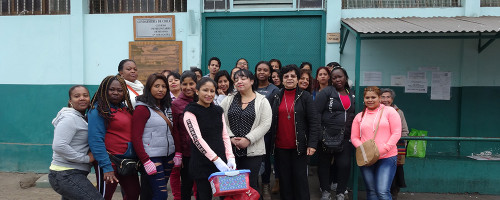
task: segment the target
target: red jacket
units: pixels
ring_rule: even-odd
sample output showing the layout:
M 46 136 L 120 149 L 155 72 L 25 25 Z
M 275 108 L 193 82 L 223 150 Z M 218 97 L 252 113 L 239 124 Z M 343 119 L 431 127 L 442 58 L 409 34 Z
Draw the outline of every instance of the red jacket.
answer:
M 191 140 L 189 135 L 184 125 L 183 120 L 183 115 L 185 107 L 191 102 L 193 102 L 193 98 L 185 96 L 182 92 L 176 100 L 172 102 L 173 129 L 172 134 L 174 138 L 175 147 L 175 151 L 182 153 L 183 156 L 190 157 L 191 153 L 190 150 L 190 146 Z

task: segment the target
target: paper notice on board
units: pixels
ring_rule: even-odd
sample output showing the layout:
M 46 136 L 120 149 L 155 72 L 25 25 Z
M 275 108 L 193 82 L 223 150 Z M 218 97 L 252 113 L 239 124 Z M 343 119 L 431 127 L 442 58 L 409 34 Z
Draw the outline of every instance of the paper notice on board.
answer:
M 364 76 L 363 85 L 366 86 L 378 86 L 382 85 L 382 72 L 364 72 Z
M 405 93 L 427 93 L 427 85 L 426 72 L 424 71 L 410 71 L 407 78 L 405 88 Z
M 440 71 L 440 68 L 438 67 L 419 67 L 419 71 L 429 71 L 433 72 Z
M 402 75 L 394 75 L 392 76 L 391 77 L 391 86 L 405 86 L 406 81 L 406 77 Z
M 450 100 L 451 92 L 451 72 L 433 72 L 432 74 L 431 87 L 431 100 Z

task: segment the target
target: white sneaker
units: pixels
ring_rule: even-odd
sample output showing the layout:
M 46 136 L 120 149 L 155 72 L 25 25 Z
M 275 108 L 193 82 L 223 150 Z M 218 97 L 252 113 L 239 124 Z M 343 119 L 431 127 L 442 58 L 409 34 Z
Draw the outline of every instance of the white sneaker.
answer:
M 322 190 L 322 195 L 321 200 L 331 200 L 331 195 L 329 191 L 324 190 L 323 192 Z
M 336 183 L 332 183 L 331 186 L 331 191 L 334 192 L 336 191 L 337 187 L 338 184 Z
M 337 194 L 336 196 L 336 200 L 344 200 L 345 198 L 344 194 Z

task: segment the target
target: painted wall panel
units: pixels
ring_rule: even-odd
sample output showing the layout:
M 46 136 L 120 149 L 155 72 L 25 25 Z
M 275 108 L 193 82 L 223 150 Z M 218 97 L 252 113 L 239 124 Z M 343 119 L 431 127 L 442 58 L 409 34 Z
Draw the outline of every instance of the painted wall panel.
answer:
M 70 21 L 70 17 L 66 15 L 56 15 L 52 16 L 16 16 L 8 17 L 2 16 L 0 19 L 0 45 L 0 67 L 4 76 L 1 83 L 6 84 L 58 84 L 71 82 L 71 78 L 70 74 L 72 69 L 70 63 L 71 57 L 69 53 L 70 47 L 70 32 L 69 27 Z
M 500 182 L 500 173 L 494 173 L 500 170 L 500 161 L 477 161 L 461 157 L 459 158 L 455 157 L 431 156 L 423 159 L 417 158 L 407 158 L 404 166 L 405 174 L 405 180 L 408 187 L 401 189 L 401 192 L 455 193 L 469 193 L 492 194 L 499 195 L 500 191 L 497 186 Z

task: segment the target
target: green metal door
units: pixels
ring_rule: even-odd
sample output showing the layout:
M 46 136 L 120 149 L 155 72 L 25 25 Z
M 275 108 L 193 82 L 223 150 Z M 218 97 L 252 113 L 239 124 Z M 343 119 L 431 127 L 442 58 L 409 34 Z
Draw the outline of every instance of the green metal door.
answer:
M 204 27 L 204 49 L 202 59 L 202 69 L 206 72 L 207 60 L 211 57 L 220 57 L 222 64 L 221 70 L 225 70 L 229 71 L 235 66 L 236 62 L 239 58 L 244 58 L 248 60 L 249 64 L 249 68 L 252 72 L 258 61 L 264 60 L 268 61 L 273 58 L 280 59 L 283 65 L 294 64 L 298 66 L 305 61 L 312 63 L 314 68 L 324 64 L 324 47 L 322 34 L 324 29 L 322 19 L 324 15 L 300 15 L 298 16 L 240 16 L 218 17 L 206 17 Z

